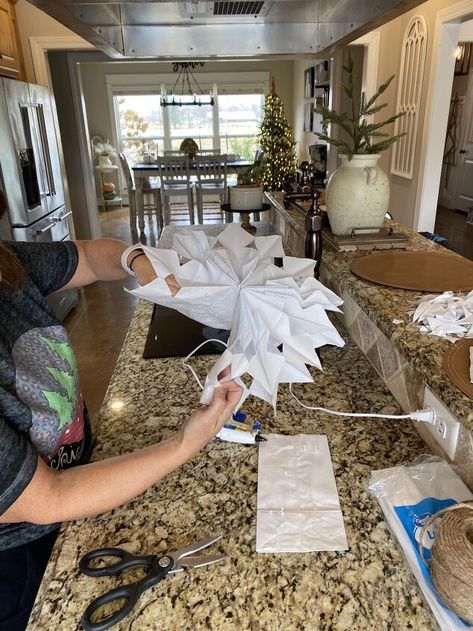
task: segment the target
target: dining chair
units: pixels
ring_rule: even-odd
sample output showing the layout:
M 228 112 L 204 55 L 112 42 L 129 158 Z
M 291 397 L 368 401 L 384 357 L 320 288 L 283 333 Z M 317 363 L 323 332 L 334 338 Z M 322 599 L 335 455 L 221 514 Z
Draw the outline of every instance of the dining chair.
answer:
M 225 203 L 227 196 L 227 155 L 208 155 L 196 160 L 196 171 L 197 179 L 195 183 L 196 193 L 198 222 L 203 224 L 203 199 L 204 195 L 218 195 L 221 203 Z
M 148 179 L 144 180 L 143 191 L 143 196 L 151 196 L 153 201 L 151 204 L 145 202 L 145 198 L 141 206 L 143 209 L 143 216 L 137 218 L 137 211 L 136 188 L 133 174 L 125 154 L 119 152 L 119 158 L 121 166 L 125 179 L 128 193 L 131 235 L 134 241 L 137 237 L 137 230 L 136 226 L 137 220 L 142 232 L 144 224 L 144 215 L 152 216 L 153 212 L 155 213 L 158 237 L 163 227 L 163 213 L 160 188 L 160 183 L 150 183 Z
M 193 190 L 194 184 L 191 178 L 190 173 L 189 160 L 188 156 L 179 155 L 181 156 L 170 156 L 158 157 L 159 173 L 161 185 L 161 194 L 163 203 L 164 217 L 164 222 L 167 226 L 170 221 L 170 198 L 173 196 L 181 196 L 186 195 L 188 204 L 189 218 L 191 224 L 195 224 Z
M 218 149 L 200 149 L 197 151 L 197 155 L 220 155 L 220 149 L 216 148 Z

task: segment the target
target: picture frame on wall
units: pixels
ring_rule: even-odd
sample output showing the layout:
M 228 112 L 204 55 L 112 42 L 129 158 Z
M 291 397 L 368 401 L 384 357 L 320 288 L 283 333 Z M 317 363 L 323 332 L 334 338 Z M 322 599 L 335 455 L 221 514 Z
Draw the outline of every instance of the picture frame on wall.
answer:
M 304 98 L 313 98 L 314 94 L 314 67 L 310 67 L 304 71 Z
M 327 84 L 330 80 L 330 60 L 326 60 L 317 64 L 314 68 L 314 82 L 315 86 L 322 84 Z
M 321 106 L 329 107 L 329 96 L 330 90 L 329 86 L 315 86 L 314 91 L 315 103 L 315 107 L 323 107 Z
M 312 131 L 313 123 L 313 102 L 309 102 L 304 104 L 304 125 L 303 130 L 307 132 L 308 132 Z
M 314 105 L 314 110 L 312 116 L 312 132 L 317 133 L 324 133 L 323 126 L 323 116 L 315 111 L 315 107 Z

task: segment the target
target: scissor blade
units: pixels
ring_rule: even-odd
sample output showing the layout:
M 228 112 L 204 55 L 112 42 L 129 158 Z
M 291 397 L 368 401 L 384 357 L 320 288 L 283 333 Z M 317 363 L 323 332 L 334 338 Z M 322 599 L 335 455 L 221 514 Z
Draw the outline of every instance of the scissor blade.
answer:
M 224 554 L 219 554 L 212 556 L 196 556 L 186 557 L 179 561 L 178 565 L 169 573 L 182 571 L 185 568 L 195 568 L 202 567 L 223 561 L 228 557 Z
M 193 567 L 197 568 L 216 563 L 223 561 L 228 558 L 226 554 L 219 554 L 211 556 L 195 556 L 187 557 L 181 560 L 180 563 L 183 567 Z
M 183 558 L 191 554 L 199 551 L 211 545 L 222 538 L 222 535 L 219 534 L 204 540 L 191 544 L 176 551 L 169 555 L 174 559 L 175 564 Z

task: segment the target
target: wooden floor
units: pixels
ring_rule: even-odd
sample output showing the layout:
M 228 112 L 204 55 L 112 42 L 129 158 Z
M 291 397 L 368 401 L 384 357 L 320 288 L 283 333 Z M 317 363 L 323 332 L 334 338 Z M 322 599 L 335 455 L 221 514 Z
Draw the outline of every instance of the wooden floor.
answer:
M 448 246 L 454 251 L 469 259 L 473 260 L 473 225 L 465 223 L 467 215 L 463 212 L 446 208 L 442 206 L 438 206 L 435 228 L 435 233 L 443 237 L 447 240 Z

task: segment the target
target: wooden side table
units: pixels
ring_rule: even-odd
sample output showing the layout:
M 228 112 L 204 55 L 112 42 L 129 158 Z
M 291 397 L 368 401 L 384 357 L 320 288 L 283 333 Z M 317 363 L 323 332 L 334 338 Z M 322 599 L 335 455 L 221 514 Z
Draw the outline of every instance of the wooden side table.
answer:
M 241 227 L 249 233 L 255 236 L 257 228 L 250 223 L 250 219 L 249 217 L 250 213 L 259 213 L 267 211 L 271 208 L 271 204 L 264 203 L 261 208 L 253 210 L 247 211 L 239 210 L 235 210 L 231 208 L 230 204 L 226 203 L 221 205 L 221 209 L 225 212 L 233 213 L 237 213 L 241 215 Z
M 113 164 L 109 166 L 104 166 L 98 165 L 93 168 L 98 177 L 101 188 L 97 192 L 97 199 L 99 206 L 102 206 L 104 210 L 107 210 L 108 206 L 111 202 L 116 203 L 118 202 L 121 209 L 122 205 L 122 196 L 119 173 L 119 167 Z M 116 194 L 113 198 L 107 199 L 104 194 L 103 188 L 107 175 L 112 180 L 115 185 Z

